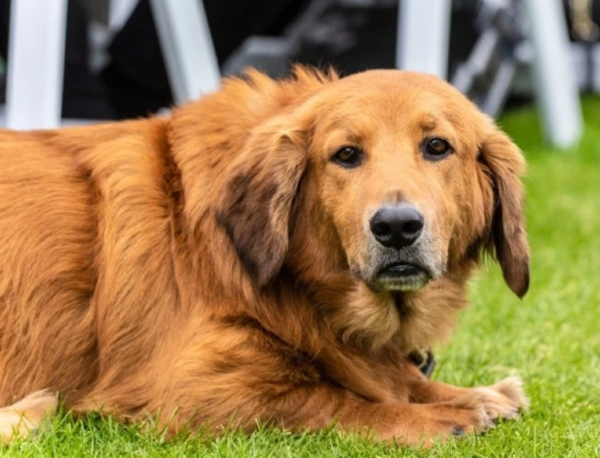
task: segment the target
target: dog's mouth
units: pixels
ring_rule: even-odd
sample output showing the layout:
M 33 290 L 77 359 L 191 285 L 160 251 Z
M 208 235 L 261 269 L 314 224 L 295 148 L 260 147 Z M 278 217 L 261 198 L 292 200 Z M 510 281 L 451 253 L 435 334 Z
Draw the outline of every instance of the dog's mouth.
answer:
M 432 276 L 428 269 L 412 263 L 396 262 L 385 265 L 376 274 L 377 281 L 384 290 L 391 291 L 410 291 L 419 289 L 426 285 L 431 280 Z

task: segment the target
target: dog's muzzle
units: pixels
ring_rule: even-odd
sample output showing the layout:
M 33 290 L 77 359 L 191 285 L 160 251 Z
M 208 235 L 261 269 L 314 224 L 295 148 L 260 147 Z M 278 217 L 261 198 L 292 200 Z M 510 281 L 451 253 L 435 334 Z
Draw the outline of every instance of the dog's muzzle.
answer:
M 425 224 L 425 218 L 413 205 L 402 203 L 396 206 L 384 206 L 377 210 L 369 221 L 369 227 L 375 243 L 372 242 L 368 280 L 370 288 L 377 291 L 406 291 L 419 289 L 426 285 L 435 276 L 432 267 L 433 258 L 423 235 Z

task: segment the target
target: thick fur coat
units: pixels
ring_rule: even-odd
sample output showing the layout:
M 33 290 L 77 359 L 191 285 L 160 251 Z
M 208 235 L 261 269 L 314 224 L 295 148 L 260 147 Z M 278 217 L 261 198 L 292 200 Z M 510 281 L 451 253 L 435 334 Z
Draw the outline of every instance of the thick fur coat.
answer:
M 425 379 L 408 355 L 449 336 L 457 311 L 466 304 L 465 285 L 483 252 L 495 253 L 509 287 L 520 296 L 527 291 L 529 254 L 522 215 L 523 192 L 518 177 L 525 165 L 518 148 L 455 89 L 433 77 L 400 71 L 371 71 L 345 78 L 299 68 L 291 78 L 276 82 L 257 72 L 224 81 L 222 89 L 164 117 L 58 130 L 26 132 L 0 131 L 0 405 L 9 405 L 41 389 L 59 392 L 66 408 L 79 412 L 99 410 L 125 420 L 156 416 L 173 430 L 234 424 L 251 431 L 257 420 L 295 430 L 323 428 L 334 422 L 344 431 L 374 430 L 377 438 L 409 444 L 484 429 L 497 417 L 513 418 L 526 401 L 518 379 L 508 379 L 492 387 L 458 388 Z M 425 223 L 418 241 L 409 247 L 389 249 L 377 242 L 368 223 L 379 208 L 408 204 L 417 209 Z M 391 265 L 414 270 L 383 278 L 381 271 Z

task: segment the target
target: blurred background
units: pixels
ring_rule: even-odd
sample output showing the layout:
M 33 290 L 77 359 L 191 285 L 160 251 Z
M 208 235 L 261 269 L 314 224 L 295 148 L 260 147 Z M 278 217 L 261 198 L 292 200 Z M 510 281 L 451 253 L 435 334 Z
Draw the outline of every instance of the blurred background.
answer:
M 538 100 L 549 140 L 559 146 L 570 146 L 579 139 L 581 127 L 580 108 L 572 90 L 592 92 L 600 91 L 600 50 L 597 46 L 600 1 L 587 0 L 179 0 L 0 0 L 0 124 L 13 128 L 53 127 L 55 123 L 133 118 L 149 115 L 217 88 L 219 76 L 238 75 L 248 66 L 256 67 L 275 77 L 287 74 L 292 63 L 304 63 L 322 67 L 333 66 L 345 75 L 371 68 L 410 68 L 434 73 L 452 82 L 491 115 L 496 117 L 507 103 L 515 105 Z M 58 120 L 35 120 L 36 108 L 49 103 Z M 181 81 L 183 75 L 196 81 Z M 41 94 L 35 98 L 37 85 Z

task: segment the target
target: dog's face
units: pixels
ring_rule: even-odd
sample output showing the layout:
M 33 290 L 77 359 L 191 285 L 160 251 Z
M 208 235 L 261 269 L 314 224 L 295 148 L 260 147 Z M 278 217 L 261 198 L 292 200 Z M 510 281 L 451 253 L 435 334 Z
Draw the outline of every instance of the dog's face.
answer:
M 474 124 L 467 102 L 461 107 L 438 88 L 420 87 L 416 90 L 409 78 L 394 78 L 398 74 L 382 72 L 379 77 L 366 79 L 363 75 L 341 81 L 336 89 L 339 93 L 338 102 L 323 106 L 323 112 L 315 126 L 310 148 L 318 164 L 319 197 L 334 223 L 352 272 L 375 291 L 412 290 L 421 288 L 431 279 L 440 277 L 447 269 L 450 243 L 465 216 L 460 212 L 460 204 L 471 184 L 465 177 L 474 175 L 477 147 L 474 135 L 464 140 L 467 124 Z M 476 213 L 483 214 L 484 208 L 472 208 Z M 463 110 L 463 117 L 457 115 L 457 110 Z
M 279 267 L 287 249 L 289 235 L 300 246 L 332 259 L 342 251 L 346 269 L 375 292 L 416 290 L 447 273 L 462 262 L 476 258 L 481 249 L 495 249 L 509 286 L 520 296 L 526 292 L 528 281 L 528 252 L 522 216 L 522 189 L 517 177 L 524 165 L 518 148 L 465 98 L 444 82 L 429 76 L 397 71 L 372 71 L 349 77 L 326 86 L 298 108 L 255 136 L 258 143 L 268 141 L 269 158 L 255 167 L 254 179 L 261 195 L 269 215 L 263 213 L 259 229 L 270 234 L 274 225 L 285 240 L 283 248 L 269 234 L 271 245 L 262 249 L 282 258 L 273 263 L 266 254 L 252 255 L 247 247 L 240 248 L 240 236 L 230 227 L 229 234 L 246 266 L 258 273 L 259 283 L 272 278 L 272 267 L 266 275 L 261 275 L 261 266 Z M 303 201 L 300 218 L 304 224 L 297 234 L 289 215 L 296 201 Z M 296 193 L 304 193 L 302 200 L 295 198 Z M 262 179 L 270 185 L 259 184 Z

